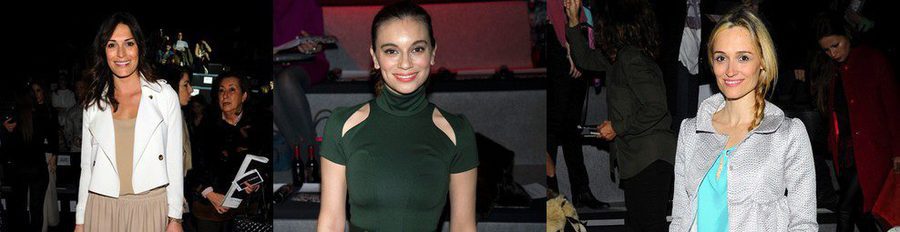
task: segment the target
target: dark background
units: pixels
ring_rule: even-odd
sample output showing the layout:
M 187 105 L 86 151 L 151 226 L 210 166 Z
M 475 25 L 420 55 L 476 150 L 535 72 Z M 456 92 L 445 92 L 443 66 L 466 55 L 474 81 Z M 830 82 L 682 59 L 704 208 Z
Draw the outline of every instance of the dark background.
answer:
M 192 51 L 200 39 L 206 40 L 213 50 L 211 63 L 222 64 L 249 77 L 254 84 L 253 90 L 272 79 L 271 52 L 271 3 L 266 1 L 249 1 L 232 4 L 209 1 L 155 1 L 133 2 L 122 1 L 78 2 L 50 2 L 29 0 L 31 1 L 8 2 L 0 10 L 0 110 L 13 105 L 16 92 L 31 90 L 26 84 L 31 80 L 42 80 L 46 83 L 54 83 L 61 77 L 67 78 L 71 89 L 75 80 L 83 78 L 82 73 L 91 66 L 91 45 L 102 21 L 119 10 L 135 15 L 144 34 L 147 45 L 144 60 L 155 63 L 157 51 L 154 44 L 150 44 L 158 36 L 160 28 L 164 28 L 166 33 L 174 43 L 178 31 L 182 32 Z M 60 153 L 71 158 L 71 166 L 59 166 L 57 170 L 58 199 L 60 203 L 60 224 L 56 227 L 51 227 L 49 231 L 71 231 L 74 220 L 74 204 L 77 199 L 79 153 Z M 2 186 L 0 196 L 8 197 L 9 186 Z M 66 76 L 60 76 L 60 70 L 65 70 Z M 253 99 L 271 98 L 266 96 Z
M 124 11 L 135 15 L 147 39 L 155 38 L 162 26 L 166 33 L 174 41 L 176 32 L 182 31 L 192 50 L 200 39 L 205 39 L 213 49 L 212 62 L 224 64 L 249 75 L 256 79 L 271 80 L 270 54 L 266 51 L 271 47 L 271 4 L 267 2 L 248 1 L 232 4 L 210 1 L 157 1 L 135 2 L 116 1 L 83 3 L 79 2 L 58 2 L 28 1 L 9 5 L 0 11 L 0 29 L 3 39 L 0 47 L 4 73 L 2 89 L 6 90 L 11 87 L 10 78 L 19 81 L 35 78 L 45 79 L 50 82 L 57 80 L 59 69 L 68 69 L 70 81 L 80 77 L 77 72 L 89 66 L 90 46 L 101 22 L 115 12 Z M 147 50 L 147 59 L 155 58 L 156 50 Z M 3 91 L 2 97 L 10 91 Z

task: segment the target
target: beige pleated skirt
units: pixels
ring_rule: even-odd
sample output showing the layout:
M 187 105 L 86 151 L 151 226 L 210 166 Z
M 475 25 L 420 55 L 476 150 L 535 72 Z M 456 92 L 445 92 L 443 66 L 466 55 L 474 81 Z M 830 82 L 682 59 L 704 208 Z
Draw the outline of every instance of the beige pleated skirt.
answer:
M 167 216 L 167 201 L 166 190 L 163 186 L 143 193 L 137 194 L 124 195 L 117 198 L 108 197 L 91 192 L 88 197 L 85 215 L 84 228 L 86 232 L 108 232 L 115 231 L 144 232 L 158 232 L 165 231 L 168 219 Z

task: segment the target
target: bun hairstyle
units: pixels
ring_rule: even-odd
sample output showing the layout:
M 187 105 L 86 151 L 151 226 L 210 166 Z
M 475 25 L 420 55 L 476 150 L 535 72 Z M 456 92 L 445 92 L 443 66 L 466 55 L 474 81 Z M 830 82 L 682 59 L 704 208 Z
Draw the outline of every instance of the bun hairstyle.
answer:
M 763 23 L 754 13 L 743 7 L 738 7 L 720 19 L 712 31 L 708 45 L 707 54 L 711 66 L 713 61 L 713 46 L 720 32 L 730 28 L 739 27 L 747 29 L 760 51 L 762 60 L 761 64 L 763 67 L 760 75 L 760 79 L 754 91 L 755 99 L 754 109 L 755 113 L 754 119 L 751 123 L 749 130 L 751 130 L 759 125 L 764 115 L 765 101 L 765 96 L 775 83 L 778 71 L 777 60 L 774 44 L 768 31 Z
M 392 20 L 399 20 L 409 18 L 422 22 L 426 27 L 430 41 L 429 42 L 432 48 L 436 48 L 436 40 L 435 40 L 430 16 L 424 8 L 410 1 L 406 0 L 384 6 L 375 16 L 371 28 L 371 37 L 372 49 L 376 48 L 377 33 L 381 26 L 385 23 Z M 376 71 L 374 77 L 377 81 L 375 85 L 375 95 L 380 94 L 384 86 L 384 82 L 379 72 Z

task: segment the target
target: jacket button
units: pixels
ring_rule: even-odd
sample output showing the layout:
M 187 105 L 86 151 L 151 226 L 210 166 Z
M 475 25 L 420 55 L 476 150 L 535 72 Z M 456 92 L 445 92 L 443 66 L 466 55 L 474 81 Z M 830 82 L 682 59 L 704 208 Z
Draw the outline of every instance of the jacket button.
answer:
M 163 160 L 163 156 L 161 153 L 158 157 L 159 160 Z
M 151 95 L 148 97 L 151 99 L 153 99 L 153 96 Z

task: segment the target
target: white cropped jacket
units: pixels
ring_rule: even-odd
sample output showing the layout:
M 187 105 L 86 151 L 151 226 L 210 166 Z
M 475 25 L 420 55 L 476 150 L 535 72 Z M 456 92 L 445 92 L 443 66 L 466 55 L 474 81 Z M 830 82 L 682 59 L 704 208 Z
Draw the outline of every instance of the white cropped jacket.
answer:
M 145 192 L 166 185 L 168 212 L 168 217 L 181 219 L 182 215 L 183 193 L 183 134 L 182 115 L 177 93 L 163 80 L 148 82 L 141 74 L 141 97 L 135 125 L 134 140 L 132 187 L 135 193 Z M 83 129 L 81 155 L 81 170 L 76 211 L 76 224 L 83 224 L 88 196 L 89 192 L 116 198 L 120 196 L 120 184 L 116 159 L 116 149 L 111 106 L 105 104 L 102 111 L 96 104 L 83 111 Z

